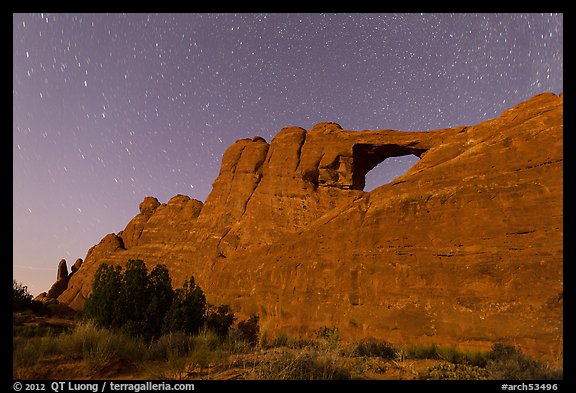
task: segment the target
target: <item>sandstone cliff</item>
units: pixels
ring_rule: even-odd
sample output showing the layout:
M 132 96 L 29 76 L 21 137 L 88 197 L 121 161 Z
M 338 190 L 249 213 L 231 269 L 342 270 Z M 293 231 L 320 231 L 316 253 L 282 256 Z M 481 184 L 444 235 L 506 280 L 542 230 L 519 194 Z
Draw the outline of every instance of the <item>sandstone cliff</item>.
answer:
M 236 141 L 223 155 L 221 170 L 205 203 L 178 194 L 165 204 L 147 196 L 140 206 L 140 212 L 119 234 L 110 234 L 89 250 L 83 263 L 68 280 L 67 287 L 57 300 L 79 310 L 90 291 L 94 273 L 100 263 L 124 264 L 129 259 L 141 258 L 150 266 L 162 262 L 169 267 L 175 286 L 193 274 L 212 304 L 229 303 L 239 316 L 259 313 L 262 331 L 306 335 L 323 326 L 338 327 L 345 340 L 369 335 L 397 343 L 447 343 L 472 348 L 488 349 L 495 341 L 513 342 L 532 355 L 553 361 L 562 354 L 563 254 L 563 95 L 541 94 L 478 125 L 422 132 L 406 132 L 389 130 L 347 131 L 335 123 L 320 123 L 310 130 L 294 127 L 283 128 L 269 144 L 261 137 Z M 368 193 L 363 191 L 365 174 L 386 158 L 414 154 L 421 160 L 404 175 Z

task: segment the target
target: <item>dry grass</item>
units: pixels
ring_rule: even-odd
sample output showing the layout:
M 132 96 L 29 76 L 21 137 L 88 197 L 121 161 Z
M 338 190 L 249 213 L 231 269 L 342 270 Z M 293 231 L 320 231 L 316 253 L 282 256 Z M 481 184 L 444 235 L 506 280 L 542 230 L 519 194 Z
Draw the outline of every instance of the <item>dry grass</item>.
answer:
M 24 379 L 112 378 L 129 379 L 159 379 L 163 380 L 194 379 L 336 380 L 351 379 L 516 379 L 561 379 L 563 370 L 553 370 L 513 348 L 501 346 L 490 352 L 461 351 L 452 346 L 424 345 L 399 348 L 387 342 L 370 338 L 344 345 L 335 329 L 324 329 L 319 331 L 315 340 L 303 340 L 290 337 L 281 332 L 260 339 L 258 343 L 249 342 L 234 331 L 223 340 L 207 329 L 194 336 L 181 333 L 171 333 L 147 344 L 142 340 L 84 322 L 78 324 L 72 329 L 57 333 L 49 329 L 21 328 L 15 331 L 13 352 L 13 376 Z

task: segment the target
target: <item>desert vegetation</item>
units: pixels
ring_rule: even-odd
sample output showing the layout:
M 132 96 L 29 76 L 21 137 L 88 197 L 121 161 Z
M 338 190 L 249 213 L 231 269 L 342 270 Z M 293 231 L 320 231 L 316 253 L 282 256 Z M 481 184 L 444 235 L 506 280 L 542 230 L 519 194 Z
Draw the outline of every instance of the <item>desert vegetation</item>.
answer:
M 398 346 L 384 340 L 368 337 L 350 342 L 343 341 L 336 327 L 323 327 L 307 338 L 293 337 L 283 332 L 261 331 L 257 314 L 239 322 L 228 305 L 209 306 L 202 290 L 191 276 L 180 289 L 173 290 L 167 270 L 160 264 L 148 272 L 143 261 L 130 261 L 124 269 L 102 265 L 95 277 L 93 296 L 89 299 L 84 313 L 65 318 L 52 315 L 34 302 L 24 286 L 14 282 L 13 377 L 21 379 L 106 379 L 110 378 L 163 380 L 190 379 L 338 380 L 351 379 L 458 379 L 553 380 L 562 378 L 562 372 L 524 354 L 520 348 L 507 343 L 497 343 L 488 351 L 465 351 L 453 346 L 431 345 Z
M 213 306 L 207 303 L 205 295 L 201 288 L 196 284 L 193 276 L 186 280 L 181 288 L 173 289 L 168 270 L 165 265 L 156 265 L 149 274 L 145 263 L 140 260 L 128 260 L 125 271 L 119 266 L 110 266 L 102 263 L 96 272 L 91 296 L 87 299 L 83 315 L 84 319 L 93 321 L 97 326 L 110 329 L 117 329 L 133 337 L 141 337 L 147 342 L 172 332 L 184 332 L 192 335 L 196 334 L 203 328 L 211 329 L 223 338 L 228 334 L 228 330 L 236 319 L 228 305 Z

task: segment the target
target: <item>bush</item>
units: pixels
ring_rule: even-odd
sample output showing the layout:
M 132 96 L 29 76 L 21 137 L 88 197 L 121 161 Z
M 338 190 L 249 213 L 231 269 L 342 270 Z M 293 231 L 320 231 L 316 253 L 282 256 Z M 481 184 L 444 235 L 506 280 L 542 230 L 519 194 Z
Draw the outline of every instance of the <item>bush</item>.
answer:
M 222 354 L 222 339 L 214 332 L 204 328 L 200 333 L 192 337 L 193 344 L 191 353 L 188 356 L 189 363 L 196 367 L 205 368 L 212 362 L 221 358 Z
M 258 342 L 260 330 L 259 323 L 259 319 L 258 315 L 253 314 L 247 320 L 239 322 L 237 328 L 241 338 L 245 340 L 252 345 L 255 346 Z
M 57 354 L 66 355 L 82 359 L 87 370 L 97 369 L 111 359 L 122 359 L 135 361 L 143 358 L 146 352 L 146 347 L 143 341 L 118 332 L 98 327 L 92 323 L 80 323 L 73 331 L 54 336 L 35 337 L 23 339 L 19 337 L 14 339 L 14 348 L 13 355 L 14 365 L 20 367 L 33 366 L 44 356 Z
M 142 359 L 147 351 L 143 339 L 132 337 L 121 332 L 98 327 L 91 323 L 84 323 L 77 326 L 71 334 L 66 334 L 59 337 L 61 348 L 70 355 L 81 354 L 86 370 L 96 370 L 102 367 L 109 361 L 115 359 L 120 359 L 132 361 L 136 361 Z
M 406 358 L 413 359 L 440 359 L 438 351 L 438 344 L 432 344 L 430 345 L 416 345 L 410 346 L 404 349 L 404 353 Z
M 13 336 L 26 337 L 30 338 L 37 336 L 55 336 L 66 331 L 70 330 L 70 326 L 65 324 L 43 324 L 41 323 L 37 325 L 33 324 L 26 324 L 18 326 L 13 326 Z
M 94 320 L 99 326 L 120 329 L 127 334 L 133 336 L 143 336 L 148 342 L 154 337 L 159 337 L 166 312 L 172 302 L 173 291 L 167 269 L 164 265 L 157 265 L 148 276 L 146 264 L 140 260 L 129 260 L 123 273 L 121 266 L 112 267 L 101 263 L 95 275 L 92 294 L 86 301 L 84 312 L 85 317 Z
M 232 329 L 226 338 L 222 341 L 222 348 L 226 351 L 233 354 L 249 353 L 254 350 L 254 345 L 247 341 L 238 330 Z
M 146 357 L 151 360 L 167 360 L 173 357 L 177 357 L 186 355 L 190 352 L 193 345 L 191 336 L 183 332 L 173 332 L 162 336 L 149 344 Z
M 152 336 L 157 338 L 161 335 L 165 319 L 168 311 L 172 305 L 175 295 L 167 267 L 164 265 L 156 265 L 153 269 L 148 277 L 148 285 L 150 293 L 150 300 L 146 314 L 146 321 Z
M 28 288 L 24 285 L 19 283 L 15 280 L 13 280 L 13 311 L 21 311 L 30 310 L 38 315 L 43 315 L 46 313 L 46 309 L 45 305 L 41 302 L 33 300 L 33 296 L 28 292 Z
M 517 357 L 522 355 L 522 352 L 520 348 L 510 344 L 504 343 L 495 343 L 492 347 L 488 355 L 489 360 L 495 361 L 499 360 L 508 359 L 512 357 Z
M 282 331 L 277 331 L 274 338 L 270 344 L 271 347 L 284 347 L 288 346 L 289 342 L 289 339 L 287 335 Z
M 360 339 L 354 346 L 351 354 L 354 356 L 375 357 L 392 360 L 397 358 L 398 354 L 397 350 L 392 344 L 385 341 L 377 341 L 376 339 L 369 337 L 371 338 Z
M 165 265 L 156 265 L 149 274 L 143 260 L 128 260 L 124 272 L 120 266 L 109 266 L 105 263 L 100 265 L 96 271 L 91 296 L 85 301 L 84 318 L 94 320 L 98 326 L 120 330 L 129 336 L 142 337 L 149 343 L 154 339 L 173 332 L 184 332 L 192 335 L 196 334 L 205 326 L 214 331 L 223 339 L 236 318 L 228 305 L 207 308 L 206 298 L 201 288 L 196 284 L 193 276 L 183 284 L 182 288 L 173 291 L 168 269 Z
M 222 339 L 228 336 L 229 331 L 234 322 L 236 318 L 231 310 L 230 306 L 224 304 L 217 307 L 209 306 L 207 311 L 206 324 L 207 328 L 213 331 Z
M 207 305 L 205 296 L 201 288 L 196 284 L 192 275 L 189 280 L 185 281 L 182 288 L 176 290 L 174 296 L 171 307 L 166 314 L 163 326 L 163 332 L 166 333 L 178 331 L 182 331 L 192 335 L 197 334 L 204 325 L 206 321 L 206 311 Z
M 152 332 L 152 327 L 148 325 L 148 321 L 162 317 L 162 315 L 156 315 L 150 316 L 148 313 L 148 307 L 151 301 L 151 287 L 146 266 L 142 260 L 129 260 L 126 266 L 119 290 L 118 298 L 114 301 L 115 315 L 114 327 L 122 328 L 122 331 L 131 336 L 136 336 L 140 335 L 148 339 L 160 332 Z
M 339 347 L 341 342 L 341 338 L 338 331 L 337 327 L 331 328 L 325 326 L 316 331 L 316 336 L 318 345 L 326 349 L 335 349 Z
M 92 293 L 85 303 L 84 312 L 84 316 L 94 320 L 100 326 L 106 327 L 121 326 L 117 321 L 116 303 L 120 295 L 123 275 L 122 270 L 120 266 L 113 267 L 103 263 L 98 268 L 95 274 L 92 290 Z
M 482 367 L 485 367 L 488 359 L 488 356 L 486 352 L 474 351 L 462 351 L 453 346 L 440 346 L 436 344 L 432 344 L 428 345 L 419 345 L 407 347 L 401 351 L 406 358 L 417 359 L 431 359 L 444 360 L 455 364 L 459 364 Z
M 28 291 L 27 287 L 19 283 L 15 280 L 13 280 L 13 311 L 21 311 L 29 308 L 32 301 L 32 295 Z
M 220 348 L 222 344 L 222 341 L 218 334 L 211 330 L 204 327 L 198 334 L 192 336 L 193 349 L 200 347 L 205 347 L 211 351 L 214 351 Z
M 523 380 L 553 380 L 562 379 L 562 370 L 552 370 L 545 364 L 522 353 L 521 349 L 512 345 L 503 343 L 496 343 L 489 354 L 486 369 L 492 379 Z
M 35 365 L 44 354 L 43 341 L 42 337 L 33 337 L 29 338 L 19 338 L 13 340 L 13 363 L 15 367 L 30 367 Z
M 314 352 L 306 352 L 295 355 L 289 352 L 281 352 L 267 361 L 261 362 L 255 370 L 254 379 L 277 380 L 346 380 L 351 378 L 351 374 L 349 370 L 337 364 L 336 358 L 330 357 L 320 357 Z
M 475 366 L 447 363 L 448 364 L 443 364 L 429 368 L 419 379 L 445 380 L 483 380 L 488 379 L 488 372 L 483 368 Z

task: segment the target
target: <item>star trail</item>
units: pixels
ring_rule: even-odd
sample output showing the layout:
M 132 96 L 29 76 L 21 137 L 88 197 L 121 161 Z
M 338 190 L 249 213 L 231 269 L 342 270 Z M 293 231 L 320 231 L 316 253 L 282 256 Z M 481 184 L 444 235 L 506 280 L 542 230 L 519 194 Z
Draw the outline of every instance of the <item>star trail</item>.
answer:
M 491 118 L 540 92 L 563 92 L 563 14 L 252 14 L 34 14 L 13 14 L 13 277 L 28 286 L 34 295 L 47 290 L 55 279 L 57 262 L 64 257 L 70 265 L 108 233 L 118 233 L 138 211 L 138 204 L 149 194 L 164 203 L 178 193 L 205 201 L 217 176 L 223 151 L 238 139 L 259 135 L 269 142 L 282 127 L 294 125 L 309 129 L 321 121 L 334 121 L 349 130 L 386 129 L 417 131 L 472 125 Z M 367 190 L 393 180 L 417 161 L 414 156 L 386 160 L 367 177 Z

